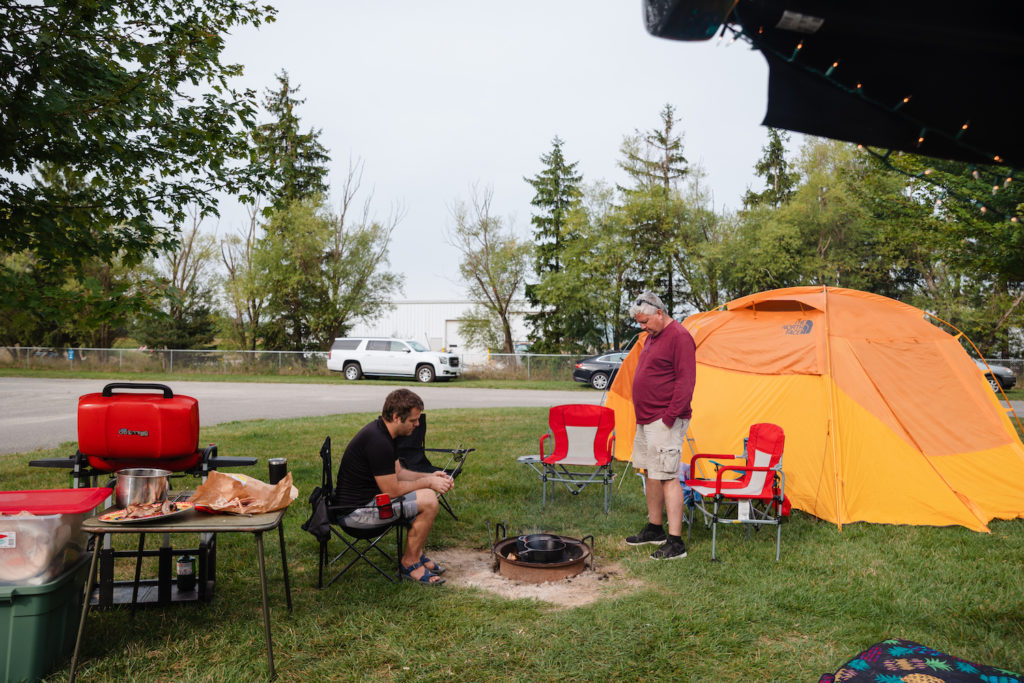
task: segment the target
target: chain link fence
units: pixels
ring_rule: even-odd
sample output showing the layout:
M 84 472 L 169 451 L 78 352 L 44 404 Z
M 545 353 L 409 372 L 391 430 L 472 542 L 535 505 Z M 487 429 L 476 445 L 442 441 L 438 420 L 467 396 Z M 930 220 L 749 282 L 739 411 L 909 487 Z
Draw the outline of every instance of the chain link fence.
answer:
M 251 374 L 328 376 L 332 374 L 326 367 L 327 353 L 316 351 L 281 351 L 116 349 L 52 347 L 9 347 L 0 347 L 0 368 L 51 369 L 57 370 L 136 373 L 155 372 L 171 372 L 204 374 L 247 375 Z M 517 354 L 489 353 L 486 357 L 466 364 L 466 377 L 571 381 L 577 356 L 555 354 Z M 988 364 L 1009 368 L 1016 377 L 1016 387 L 1024 386 L 1024 359 L 988 359 Z
M 467 366 L 467 371 L 471 369 L 475 375 L 484 376 L 488 374 L 505 378 L 511 377 L 524 379 L 547 380 L 572 380 L 573 371 L 578 357 L 559 354 L 539 354 L 523 353 L 519 354 L 489 353 L 486 367 L 474 366 Z
M 258 374 L 297 375 L 332 375 L 326 366 L 327 352 L 276 351 L 132 349 L 35 347 L 0 347 L 0 368 L 14 368 L 131 373 L 162 372 L 238 375 Z M 465 366 L 466 376 L 481 378 L 556 380 L 571 380 L 577 356 L 549 354 L 491 354 Z
M 55 369 L 76 371 L 133 372 L 191 372 L 209 374 L 238 374 L 327 375 L 326 352 L 272 351 L 203 350 L 66 348 L 44 347 L 0 347 L 0 367 L 16 367 L 30 369 Z

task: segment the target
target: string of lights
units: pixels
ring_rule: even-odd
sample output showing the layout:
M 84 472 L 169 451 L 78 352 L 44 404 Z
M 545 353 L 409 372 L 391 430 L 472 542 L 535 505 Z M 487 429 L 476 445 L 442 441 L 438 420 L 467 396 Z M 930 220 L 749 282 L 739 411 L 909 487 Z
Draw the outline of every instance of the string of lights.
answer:
M 969 128 L 971 122 L 965 121 L 954 134 L 938 129 L 910 115 L 901 108 L 912 100 L 912 95 L 907 95 L 893 105 L 886 104 L 865 95 L 864 83 L 857 82 L 852 88 L 832 76 L 840 66 L 840 60 L 834 60 L 824 72 L 797 60 L 804 47 L 804 39 L 798 39 L 791 53 L 786 55 L 764 41 L 758 40 L 757 35 L 764 33 L 761 27 L 755 35 L 727 23 L 723 23 L 716 44 L 721 45 L 726 33 L 731 33 L 730 46 L 738 40 L 743 40 L 762 52 L 770 52 L 777 57 L 797 66 L 838 88 L 865 101 L 874 106 L 899 116 L 919 130 L 917 146 L 921 145 L 929 135 L 937 135 L 961 148 L 984 158 L 992 159 L 994 164 L 1000 164 L 1004 161 L 1000 155 L 987 152 L 965 142 L 962 138 Z M 911 173 L 892 164 L 890 158 L 894 150 L 878 151 L 863 145 L 857 145 L 858 149 L 881 161 L 886 167 L 905 176 L 925 181 L 942 189 L 947 195 L 967 204 L 977 207 L 981 215 L 998 216 L 1013 223 L 1018 223 L 1022 219 L 1016 214 L 997 211 L 989 204 L 964 194 L 935 179 L 931 168 L 919 173 Z M 985 171 L 990 179 L 993 196 L 1014 181 L 1016 173 L 1014 169 L 1005 175 Z M 982 172 L 973 164 L 968 167 L 976 181 L 982 179 Z M 734 11 L 732 17 L 738 19 L 738 14 Z

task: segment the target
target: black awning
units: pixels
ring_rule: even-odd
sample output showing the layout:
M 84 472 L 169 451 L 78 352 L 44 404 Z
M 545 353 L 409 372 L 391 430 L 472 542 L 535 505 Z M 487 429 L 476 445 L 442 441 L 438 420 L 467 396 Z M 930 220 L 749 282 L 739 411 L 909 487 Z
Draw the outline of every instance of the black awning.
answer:
M 981 0 L 969 3 L 910 0 L 851 2 L 847 0 L 738 0 L 724 20 L 733 30 L 740 30 L 766 57 L 770 70 L 767 108 L 764 125 L 869 145 L 970 162 L 1016 165 L 1024 164 L 1024 129 L 1020 121 L 1024 92 L 1024 3 Z M 695 8 L 708 4 L 707 0 L 647 0 L 648 30 L 658 36 L 679 39 L 704 38 L 680 31 L 671 17 L 695 16 Z M 660 22 L 649 20 L 656 4 Z

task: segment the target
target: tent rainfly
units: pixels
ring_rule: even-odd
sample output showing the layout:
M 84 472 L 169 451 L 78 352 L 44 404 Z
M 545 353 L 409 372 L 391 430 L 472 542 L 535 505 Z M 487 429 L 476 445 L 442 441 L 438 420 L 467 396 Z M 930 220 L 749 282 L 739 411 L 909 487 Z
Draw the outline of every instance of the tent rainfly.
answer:
M 721 309 L 689 316 L 684 323 L 696 341 L 697 376 L 690 433 L 698 453 L 739 453 L 751 423 L 772 421 L 784 428 L 786 492 L 794 507 L 839 525 L 859 522 L 944 526 L 956 525 L 987 532 L 990 519 L 1024 518 L 1024 448 L 1004 408 L 957 339 L 927 320 L 923 311 L 892 299 L 855 290 L 827 287 L 800 287 L 763 292 L 732 301 Z M 629 459 L 633 431 L 630 385 L 639 341 L 609 392 L 606 404 L 616 409 L 617 459 Z

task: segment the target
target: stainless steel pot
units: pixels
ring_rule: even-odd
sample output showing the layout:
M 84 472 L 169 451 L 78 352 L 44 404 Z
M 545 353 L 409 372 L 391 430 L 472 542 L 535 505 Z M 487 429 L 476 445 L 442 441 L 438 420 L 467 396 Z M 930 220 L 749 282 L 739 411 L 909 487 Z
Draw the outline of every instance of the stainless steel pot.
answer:
M 115 498 L 117 506 L 122 508 L 132 504 L 147 504 L 166 501 L 169 488 L 168 477 L 172 472 L 163 469 L 147 468 L 130 468 L 118 471 L 116 478 Z

